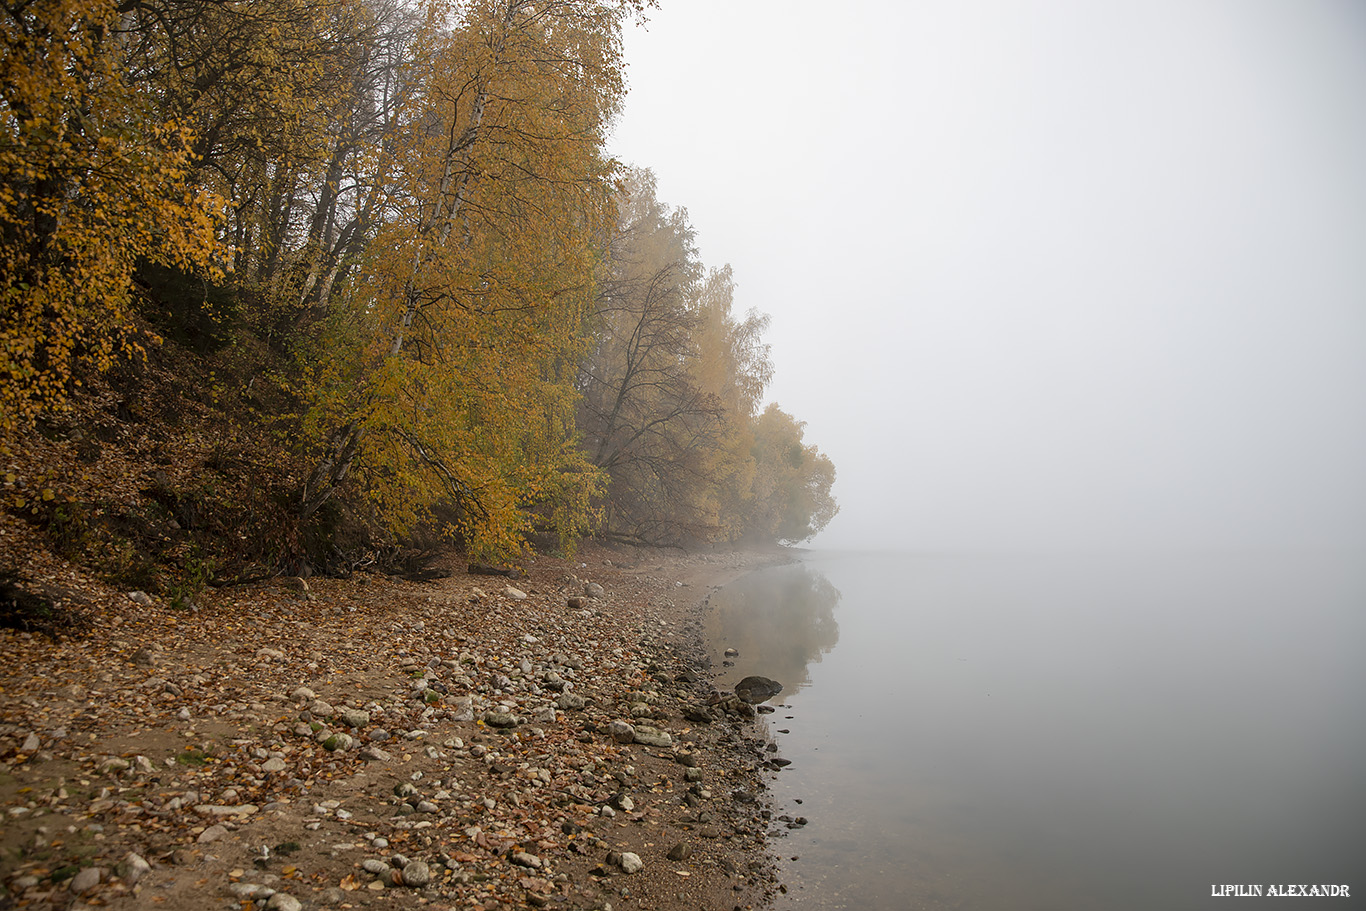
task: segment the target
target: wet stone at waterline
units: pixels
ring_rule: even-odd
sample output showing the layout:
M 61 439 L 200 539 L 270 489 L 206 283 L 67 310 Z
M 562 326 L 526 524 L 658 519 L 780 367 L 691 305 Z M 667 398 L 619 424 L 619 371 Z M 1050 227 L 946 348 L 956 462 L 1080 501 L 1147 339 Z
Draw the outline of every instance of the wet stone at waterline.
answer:
M 744 678 L 735 685 L 735 695 L 744 702 L 751 704 L 757 704 L 772 698 L 781 692 L 783 688 L 782 684 L 767 677 L 752 675 Z

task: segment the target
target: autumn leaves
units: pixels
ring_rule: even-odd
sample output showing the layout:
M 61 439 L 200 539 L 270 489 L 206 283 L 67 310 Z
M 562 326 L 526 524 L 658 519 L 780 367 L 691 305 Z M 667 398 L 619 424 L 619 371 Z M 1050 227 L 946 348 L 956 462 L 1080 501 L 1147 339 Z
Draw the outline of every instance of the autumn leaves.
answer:
M 770 369 L 759 316 L 733 316 L 729 270 L 705 272 L 690 249 L 687 226 L 659 206 L 643 177 L 626 182 L 603 144 L 623 95 L 620 29 L 639 4 L 593 0 L 262 0 L 247 5 L 190 0 L 37 0 L 0 13 L 0 295 L 0 421 L 8 433 L 68 400 L 85 370 L 102 369 L 151 340 L 132 303 L 133 275 L 146 263 L 162 264 L 241 291 L 242 326 L 287 352 L 302 449 L 313 468 L 299 497 L 299 515 L 310 518 L 339 492 L 364 497 L 391 534 L 404 535 L 442 504 L 452 531 L 477 555 L 515 552 L 533 530 L 554 533 L 565 548 L 594 529 L 654 543 L 802 536 L 831 513 L 829 462 L 801 442 L 799 423 L 755 414 Z M 765 442 L 775 432 L 796 449 Z

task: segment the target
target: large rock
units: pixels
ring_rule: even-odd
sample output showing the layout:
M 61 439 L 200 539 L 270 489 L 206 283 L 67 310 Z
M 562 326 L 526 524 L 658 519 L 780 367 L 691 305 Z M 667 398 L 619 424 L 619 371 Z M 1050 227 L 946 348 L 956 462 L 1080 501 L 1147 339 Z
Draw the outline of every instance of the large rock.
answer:
M 715 720 L 715 716 L 707 707 L 694 704 L 685 706 L 681 711 L 685 719 L 701 724 L 709 724 Z
M 198 844 L 208 844 L 219 840 L 228 836 L 229 830 L 224 826 L 220 824 L 216 824 L 206 828 L 197 838 Z
M 74 895 L 80 895 L 96 887 L 103 879 L 105 872 L 101 867 L 86 867 L 79 871 L 71 880 L 69 886 L 70 892 Z
M 781 692 L 784 686 L 774 680 L 761 676 L 753 675 L 744 678 L 735 685 L 735 695 L 744 702 L 752 705 L 767 701 Z
M 633 737 L 634 743 L 658 747 L 668 747 L 672 745 L 671 734 L 652 727 L 640 725 L 634 727 Z
M 116 873 L 130 886 L 135 884 L 151 870 L 150 864 L 139 854 L 131 852 L 116 866 Z
M 340 714 L 342 722 L 353 728 L 360 728 L 369 725 L 371 720 L 371 714 L 367 711 L 349 708 L 343 708 Z
M 411 861 L 403 867 L 402 874 L 403 885 L 413 888 L 420 888 L 429 884 L 431 880 L 431 871 L 429 865 L 420 861 Z
M 505 712 L 489 712 L 484 715 L 484 722 L 487 726 L 497 728 L 509 728 L 517 726 L 519 722 L 516 716 Z

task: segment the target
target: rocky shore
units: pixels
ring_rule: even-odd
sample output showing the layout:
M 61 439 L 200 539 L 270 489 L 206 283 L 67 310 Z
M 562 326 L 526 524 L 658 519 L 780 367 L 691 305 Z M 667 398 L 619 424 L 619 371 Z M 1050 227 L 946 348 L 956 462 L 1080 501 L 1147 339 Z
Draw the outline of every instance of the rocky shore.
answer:
M 751 705 L 713 689 L 701 640 L 700 605 L 710 589 L 758 566 L 784 559 L 780 552 L 681 556 L 593 549 L 570 561 L 539 557 L 519 579 L 474 574 L 452 564 L 450 577 L 419 584 L 360 574 L 348 580 L 292 579 L 206 592 L 189 611 L 99 585 L 34 547 L 22 527 L 9 525 L 0 542 L 10 552 L 33 547 L 23 575 L 90 623 L 83 633 L 54 640 L 33 632 L 0 631 L 0 909 L 162 908 L 171 911 L 208 909 L 397 908 L 733 909 L 759 907 L 777 887 L 767 853 L 769 818 L 762 781 L 772 757 Z

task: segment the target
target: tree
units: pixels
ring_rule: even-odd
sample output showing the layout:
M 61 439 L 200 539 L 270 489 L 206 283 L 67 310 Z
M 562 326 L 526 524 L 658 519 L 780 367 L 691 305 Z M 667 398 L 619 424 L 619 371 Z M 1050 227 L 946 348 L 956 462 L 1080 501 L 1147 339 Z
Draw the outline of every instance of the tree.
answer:
M 573 439 L 573 366 L 581 355 L 597 264 L 610 225 L 613 164 L 602 155 L 605 129 L 621 98 L 620 23 L 624 7 L 609 3 L 505 1 L 473 3 L 459 10 L 432 1 L 407 53 L 410 61 L 392 145 L 376 152 L 375 179 L 386 188 L 374 235 L 338 309 L 315 378 L 315 399 L 309 427 L 323 450 L 303 496 L 303 513 L 314 512 L 357 464 L 369 495 L 399 531 L 413 527 L 441 497 L 458 506 L 458 530 L 477 554 L 505 553 L 520 546 L 533 512 L 551 518 L 566 546 L 586 529 L 595 476 Z
M 771 403 L 754 424 L 756 475 L 754 484 L 750 532 L 753 536 L 791 542 L 806 540 L 825 527 L 839 510 L 831 492 L 836 470 L 830 459 L 813 446 L 804 442 L 804 424 Z
M 580 420 L 593 462 L 606 473 L 605 534 L 641 543 L 681 545 L 737 540 L 743 533 L 745 506 L 753 469 L 749 423 L 772 373 L 767 348 L 761 337 L 768 319 L 752 311 L 738 321 L 732 313 L 735 284 L 729 267 L 707 271 L 698 260 L 685 210 L 669 210 L 656 199 L 654 175 L 644 171 L 632 173 L 619 204 L 621 215 L 595 316 L 596 345 L 580 370 Z
M 691 371 L 696 353 L 694 334 L 700 319 L 691 301 L 701 273 L 685 211 L 669 211 L 656 200 L 653 174 L 638 171 L 630 175 L 619 202 L 620 214 L 593 319 L 594 346 L 579 368 L 579 384 L 583 395 L 578 417 L 593 463 L 607 475 L 605 518 L 607 533 L 620 538 L 657 543 L 676 542 L 696 533 L 685 505 L 706 474 L 703 459 L 722 423 L 722 403 L 699 388 Z
M 5 6 L 0 15 L 0 429 L 11 431 L 64 404 L 78 380 L 78 368 L 106 369 L 120 355 L 142 350 L 131 322 L 131 276 L 139 259 L 210 273 L 218 267 L 214 230 L 222 213 L 219 198 L 188 180 L 193 165 L 192 134 L 182 123 L 160 119 L 150 99 L 129 80 L 118 34 L 119 10 L 111 0 L 37 0 Z

